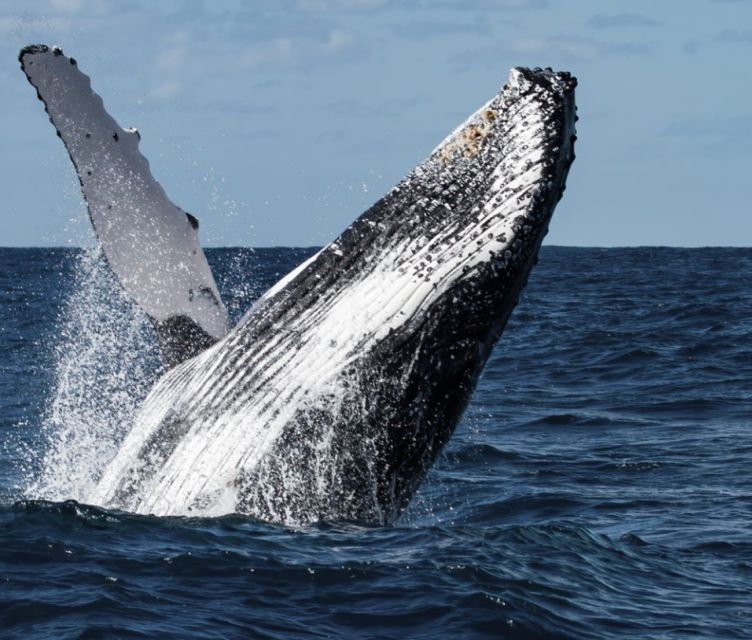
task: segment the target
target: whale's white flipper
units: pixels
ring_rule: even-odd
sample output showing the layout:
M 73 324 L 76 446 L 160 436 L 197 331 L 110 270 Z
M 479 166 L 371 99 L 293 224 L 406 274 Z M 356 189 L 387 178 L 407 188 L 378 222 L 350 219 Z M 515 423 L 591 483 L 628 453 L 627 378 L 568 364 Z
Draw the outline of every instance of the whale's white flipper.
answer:
M 138 149 L 140 137 L 135 129 L 122 129 L 106 111 L 101 98 L 92 90 L 89 77 L 80 71 L 75 60 L 64 55 L 61 49 L 36 44 L 23 49 L 19 56 L 22 68 L 46 109 L 75 166 L 93 226 L 110 266 L 127 294 L 145 311 L 155 324 L 166 363 L 171 366 L 194 355 L 224 336 L 229 330 L 228 317 L 206 259 L 198 243 L 198 220 L 172 203 L 151 173 L 148 162 Z

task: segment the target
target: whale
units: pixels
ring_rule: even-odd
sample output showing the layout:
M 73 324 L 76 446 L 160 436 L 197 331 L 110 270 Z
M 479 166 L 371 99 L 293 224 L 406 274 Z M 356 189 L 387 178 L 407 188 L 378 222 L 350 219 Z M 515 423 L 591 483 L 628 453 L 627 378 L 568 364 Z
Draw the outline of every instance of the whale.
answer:
M 429 156 L 331 242 L 265 292 L 232 328 L 197 240 L 197 222 L 169 201 L 139 157 L 136 135 L 115 125 L 77 64 L 58 49 L 35 45 L 21 51 L 20 62 L 65 144 L 78 173 L 98 240 L 123 289 L 152 318 L 168 369 L 147 396 L 133 424 L 87 501 L 136 513 L 178 516 L 238 513 L 288 525 L 338 519 L 388 525 L 400 517 L 459 422 L 485 364 L 500 337 L 529 277 L 575 156 L 576 80 L 569 72 L 513 67 L 503 87 L 435 148 Z

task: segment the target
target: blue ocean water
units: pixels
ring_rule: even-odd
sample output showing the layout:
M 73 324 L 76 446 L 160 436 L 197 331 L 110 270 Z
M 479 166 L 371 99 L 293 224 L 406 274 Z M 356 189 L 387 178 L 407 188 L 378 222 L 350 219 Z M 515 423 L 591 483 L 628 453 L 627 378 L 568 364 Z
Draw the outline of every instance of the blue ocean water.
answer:
M 338 521 L 291 529 L 232 515 L 214 520 L 132 516 L 64 500 L 91 461 L 76 457 L 101 443 L 79 444 L 87 420 L 102 421 L 102 404 L 122 418 L 95 427 L 123 433 L 127 416 L 158 372 L 151 338 L 126 302 L 101 297 L 112 285 L 86 253 L 61 249 L 0 249 L 0 638 L 752 638 L 752 350 L 752 249 L 591 249 L 544 247 L 525 293 L 489 363 L 461 425 L 400 523 L 383 529 Z M 220 249 L 207 252 L 232 314 L 237 318 L 263 290 L 313 251 L 304 249 Z M 138 376 L 138 383 L 111 374 L 98 359 L 112 359 Z M 67 472 L 39 482 L 52 461 Z M 55 499 L 34 499 L 36 490 Z

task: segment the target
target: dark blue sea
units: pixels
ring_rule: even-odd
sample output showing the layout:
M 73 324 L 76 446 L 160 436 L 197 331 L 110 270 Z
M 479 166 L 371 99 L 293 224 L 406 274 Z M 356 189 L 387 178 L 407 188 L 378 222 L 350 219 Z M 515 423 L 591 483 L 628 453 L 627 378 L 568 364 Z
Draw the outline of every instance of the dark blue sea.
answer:
M 329 522 L 293 529 L 233 515 L 216 519 L 158 518 L 108 511 L 74 501 L 111 442 L 128 430 L 128 419 L 160 371 L 148 325 L 119 295 L 97 256 L 75 249 L 0 249 L 0 639 L 222 638 L 572 638 L 752 638 L 752 249 L 593 249 L 545 247 L 525 293 L 487 367 L 462 423 L 403 518 L 395 526 L 376 528 L 350 522 Z M 207 251 L 219 284 L 236 319 L 271 284 L 313 251 L 306 249 L 220 249 Z

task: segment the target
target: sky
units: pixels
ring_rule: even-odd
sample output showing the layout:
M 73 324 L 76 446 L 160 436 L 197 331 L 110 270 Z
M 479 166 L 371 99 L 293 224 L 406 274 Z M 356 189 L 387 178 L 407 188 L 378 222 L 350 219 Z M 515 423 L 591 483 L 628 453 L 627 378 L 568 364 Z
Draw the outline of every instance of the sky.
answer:
M 590 246 L 666 245 L 683 246 L 752 245 L 752 225 L 748 192 L 752 153 L 752 0 L 310 0 L 224 1 L 0 0 L 0 121 L 2 125 L 0 246 L 90 245 L 94 242 L 72 165 L 17 61 L 18 49 L 33 42 L 60 46 L 76 60 L 121 126 L 138 126 L 142 137 L 141 148 L 172 201 L 201 219 L 201 242 L 206 246 L 314 246 L 330 241 L 418 163 L 465 118 L 499 90 L 512 66 L 538 66 L 569 70 L 579 78 L 577 158 L 571 170 L 566 193 L 554 216 L 546 244 Z

